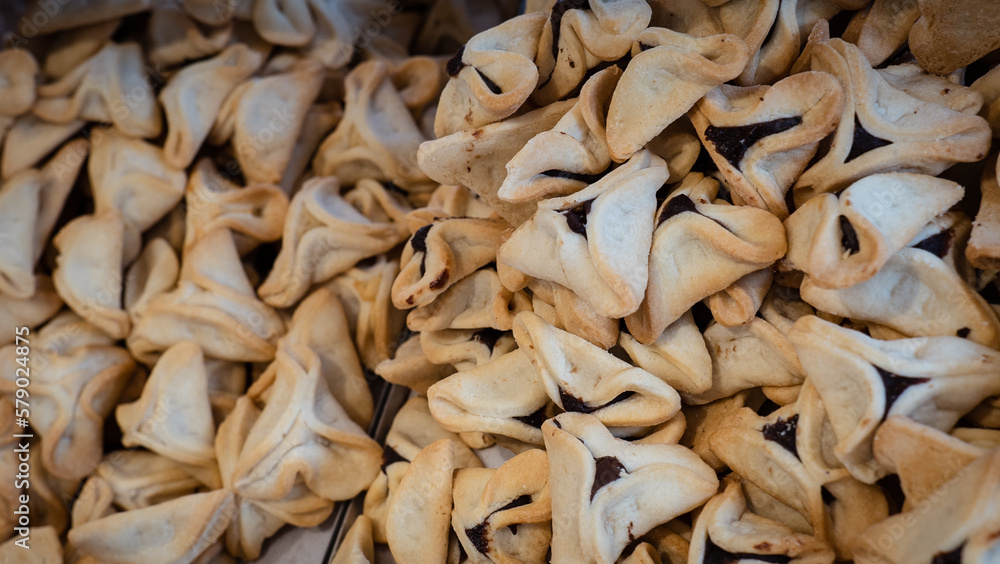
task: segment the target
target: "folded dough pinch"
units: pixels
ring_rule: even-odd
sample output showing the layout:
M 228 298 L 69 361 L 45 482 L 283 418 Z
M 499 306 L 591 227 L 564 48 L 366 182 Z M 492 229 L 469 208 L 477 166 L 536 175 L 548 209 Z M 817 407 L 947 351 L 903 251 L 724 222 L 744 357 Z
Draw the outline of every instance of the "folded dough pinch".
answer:
M 540 201 L 533 217 L 515 230 L 499 249 L 498 260 L 530 276 L 554 282 L 570 289 L 602 315 L 618 319 L 639 309 L 646 286 L 657 191 L 670 175 L 664 161 L 645 149 L 634 155 L 629 161 L 586 188 L 569 196 Z

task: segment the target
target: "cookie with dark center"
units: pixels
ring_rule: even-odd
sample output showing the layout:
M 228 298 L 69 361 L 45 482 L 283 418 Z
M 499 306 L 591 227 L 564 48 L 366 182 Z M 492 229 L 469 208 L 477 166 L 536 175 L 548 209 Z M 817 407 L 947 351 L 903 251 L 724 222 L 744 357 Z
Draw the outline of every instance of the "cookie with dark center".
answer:
M 603 405 L 594 407 L 588 405 L 581 399 L 570 394 L 561 388 L 559 390 L 561 400 L 563 407 L 566 411 L 577 412 L 586 414 L 590 414 L 609 406 L 625 400 L 634 395 L 634 391 L 627 391 L 620 394 L 609 402 Z
M 852 144 L 848 155 L 844 162 L 849 162 L 866 153 L 873 150 L 890 144 L 891 141 L 876 137 L 867 131 L 860 123 L 857 117 L 855 117 L 855 125 Z
M 718 546 L 708 537 L 706 541 L 703 559 L 703 564 L 736 564 L 743 561 L 753 561 L 780 564 L 786 564 L 791 561 L 791 557 L 786 555 L 772 555 L 745 553 L 732 553 L 725 550 Z
M 496 342 L 505 332 L 491 328 L 484 328 L 474 333 L 472 339 L 477 342 L 481 343 L 487 347 L 491 353 L 493 352 Z
M 800 415 L 796 414 L 785 420 L 780 417 L 774 423 L 764 425 L 762 432 L 765 439 L 776 443 L 799 458 L 796 442 L 796 433 L 799 416 Z
M 595 476 L 591 491 L 590 499 L 592 500 L 598 491 L 605 486 L 617 480 L 627 473 L 626 469 L 616 457 L 609 456 L 595 459 Z
M 942 259 L 946 256 L 949 250 L 954 233 L 952 229 L 948 229 L 928 237 L 916 244 L 914 247 L 927 251 Z
M 709 125 L 704 132 L 705 139 L 713 144 L 717 152 L 727 160 L 733 167 L 738 168 L 748 149 L 765 137 L 786 131 L 802 123 L 802 119 L 799 115 L 790 117 L 780 118 L 759 123 L 740 126 L 720 127 Z
M 570 230 L 582 236 L 586 239 L 587 235 L 586 231 L 587 217 L 589 214 L 594 200 L 592 199 L 581 203 L 570 209 L 559 212 L 565 217 Z
M 882 369 L 876 366 L 875 368 L 881 377 L 886 393 L 886 402 L 885 411 L 883 415 L 883 421 L 894 404 L 898 399 L 909 387 L 928 382 L 929 378 L 912 377 L 902 376 Z
M 542 425 L 547 419 L 547 406 L 544 406 L 531 414 L 524 416 L 514 417 L 512 418 L 532 427 L 540 429 Z
M 838 219 L 841 231 L 841 247 L 851 255 L 857 254 L 860 250 L 859 240 L 855 229 L 846 216 L 840 215 Z

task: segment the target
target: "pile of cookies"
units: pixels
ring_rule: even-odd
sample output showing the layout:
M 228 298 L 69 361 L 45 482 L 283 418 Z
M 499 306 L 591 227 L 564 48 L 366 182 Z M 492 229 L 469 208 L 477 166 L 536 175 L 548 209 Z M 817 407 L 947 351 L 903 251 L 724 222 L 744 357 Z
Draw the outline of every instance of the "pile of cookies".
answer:
M 1000 8 L 985 0 L 733 0 L 540 0 L 516 2 L 324 0 L 154 3 L 148 0 L 103 0 L 55 6 L 34 2 L 0 58 L 0 436 L 2 562 L 213 563 L 254 560 L 279 529 L 320 525 L 339 503 L 363 494 L 364 506 L 331 562 L 382 562 L 384 544 L 396 563 L 602 563 L 986 564 L 1000 551 L 1000 190 L 994 137 L 1000 134 Z M 381 446 L 365 433 L 377 411 L 368 384 L 376 377 L 413 390 Z M 15 483 L 24 432 L 30 434 L 30 488 Z M 30 512 L 30 528 L 17 521 L 21 504 Z

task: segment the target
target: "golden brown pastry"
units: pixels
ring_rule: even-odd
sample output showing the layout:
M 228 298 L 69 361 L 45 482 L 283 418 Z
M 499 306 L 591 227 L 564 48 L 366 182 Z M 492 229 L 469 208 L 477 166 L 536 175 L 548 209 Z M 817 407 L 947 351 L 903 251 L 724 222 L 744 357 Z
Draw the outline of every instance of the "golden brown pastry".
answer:
M 929 176 L 905 173 L 886 173 L 868 176 L 854 183 L 838 196 L 831 194 L 819 194 L 800 207 L 785 223 L 789 246 L 786 260 L 791 267 L 803 271 L 813 283 L 825 288 L 839 289 L 849 287 L 871 279 L 894 254 L 912 241 L 929 222 L 949 209 L 963 197 L 965 191 L 957 183 Z
M 744 276 L 768 266 L 785 254 L 786 246 L 784 229 L 777 217 L 766 211 L 747 206 L 736 206 L 712 202 L 718 190 L 718 182 L 699 173 L 691 173 L 674 190 L 657 211 L 649 262 L 649 281 L 642 304 L 636 312 L 625 318 L 630 333 L 641 343 L 649 344 L 657 340 L 663 331 L 696 303 L 717 292 L 724 290 Z
M 475 35 L 448 61 L 447 72 L 450 78 L 443 90 L 434 122 L 434 133 L 439 138 L 461 131 L 477 128 L 499 121 L 512 115 L 531 95 L 539 81 L 539 70 L 534 61 L 539 48 L 539 39 L 548 20 L 547 14 L 537 12 L 524 14 Z
M 166 564 L 193 563 L 221 537 L 233 516 L 235 505 L 234 495 L 225 489 L 209 492 L 192 494 L 146 508 L 117 513 L 74 527 L 69 534 L 69 541 L 82 561 L 90 563 L 126 564 L 139 561 Z
M 507 164 L 507 175 L 498 191 L 498 196 L 505 201 L 524 202 L 549 197 L 567 195 L 582 189 L 607 170 L 611 163 L 606 137 L 606 118 L 611 98 L 622 72 L 616 65 L 597 73 L 584 84 L 574 107 L 560 119 L 552 129 L 535 135 Z
M 408 206 L 376 180 L 368 179 L 360 180 L 354 189 L 341 196 L 341 186 L 336 177 L 323 177 L 308 180 L 293 199 L 285 219 L 281 250 L 268 277 L 258 289 L 258 293 L 267 304 L 277 307 L 290 307 L 299 301 L 311 285 L 325 282 L 351 268 L 361 260 L 387 252 L 410 235 L 403 221 Z
M 532 277 L 551 281 L 570 289 L 599 313 L 609 318 L 619 318 L 634 312 L 639 306 L 647 286 L 648 259 L 656 202 L 655 193 L 667 179 L 669 173 L 663 160 L 648 151 L 642 151 L 633 156 L 629 161 L 586 188 L 569 196 L 540 201 L 533 217 L 515 230 L 498 250 L 498 260 Z
M 31 407 L 31 425 L 41 437 L 40 459 L 51 474 L 60 479 L 73 480 L 83 478 L 97 466 L 102 456 L 102 430 L 105 418 L 111 413 L 135 366 L 131 357 L 100 329 L 70 312 L 64 312 L 52 320 L 33 337 L 32 352 L 27 367 L 15 369 L 16 346 L 12 344 L 0 350 L 0 355 L 11 368 L 0 382 L 3 393 L 13 394 L 17 377 L 30 377 Z
M 991 134 L 988 124 L 977 115 L 979 104 L 958 111 L 943 103 L 941 99 L 912 94 L 892 85 L 883 74 L 873 68 L 859 48 L 835 38 L 816 42 L 810 51 L 811 70 L 830 73 L 840 81 L 845 91 L 844 109 L 828 151 L 797 179 L 793 188 L 796 203 L 801 204 L 816 194 L 839 191 L 867 175 L 882 172 L 916 172 L 935 176 L 956 162 L 972 162 L 985 158 Z M 954 84 L 953 89 L 965 88 Z
M 160 133 L 162 126 L 160 111 L 152 87 L 146 76 L 144 57 L 140 46 L 134 42 L 121 44 L 110 42 L 91 57 L 57 81 L 38 86 L 38 99 L 33 109 L 35 115 L 45 120 L 63 124 L 79 119 L 113 124 L 125 134 L 132 137 L 153 138 Z
M 718 483 L 714 471 L 686 447 L 670 444 L 637 445 L 615 438 L 595 417 L 579 413 L 564 413 L 545 423 L 542 429 L 549 458 L 549 486 L 552 498 L 552 562 L 556 564 L 573 562 L 614 563 L 628 543 L 655 527 L 702 504 L 717 491 Z
M 313 160 L 313 167 L 316 174 L 323 176 L 337 175 L 343 184 L 350 185 L 364 177 L 391 182 L 408 191 L 429 191 L 432 187 L 427 176 L 416 164 L 418 146 L 426 139 L 410 111 L 407 98 L 420 90 L 438 91 L 439 69 L 432 59 L 419 57 L 395 66 L 383 60 L 367 61 L 354 68 L 345 79 L 345 100 L 344 115 L 333 132 L 320 145 Z M 397 81 L 411 80 L 408 93 L 405 84 L 397 87 Z
M 233 89 L 249 77 L 263 62 L 262 54 L 243 44 L 234 44 L 210 59 L 186 66 L 175 74 L 159 94 L 159 99 L 164 109 L 168 131 L 164 146 L 165 160 L 172 166 L 185 169 L 194 159 L 195 155 L 207 137 L 225 100 Z
M 287 339 L 281 341 L 273 367 L 275 377 L 260 380 L 248 391 L 248 395 L 265 405 L 247 435 L 231 478 L 234 491 L 242 497 L 263 501 L 276 501 L 286 497 L 300 481 L 312 492 L 327 500 L 334 501 L 350 499 L 369 485 L 377 473 L 381 450 L 347 414 L 331 393 L 321 374 L 322 364 L 319 356 L 308 347 Z
M 142 317 L 130 333 L 127 342 L 131 353 L 142 362 L 152 364 L 161 352 L 176 342 L 188 340 L 197 342 L 206 354 L 215 358 L 235 361 L 264 362 L 273 358 L 277 339 L 285 333 L 285 324 L 275 311 L 258 300 L 243 268 L 231 232 L 221 227 L 205 235 L 184 254 L 179 282 L 173 290 L 152 297 L 146 305 Z
M 717 86 L 738 76 L 747 63 L 749 52 L 745 43 L 738 37 L 728 34 L 721 34 L 703 38 L 694 37 L 667 29 L 653 27 L 640 33 L 632 47 L 633 58 L 621 78 L 613 96 L 608 113 L 607 140 L 612 158 L 617 162 L 623 162 L 691 108 L 701 97 Z
M 116 409 L 116 418 L 123 432 L 122 444 L 127 447 L 142 446 L 173 461 L 211 488 L 221 487 L 214 447 L 215 427 L 209 393 L 208 377 L 204 356 L 200 347 L 194 342 L 180 342 L 167 349 L 157 362 L 144 386 L 141 397 L 135 402 L 121 404 Z
M 887 473 L 872 455 L 872 440 L 879 425 L 889 416 L 902 415 L 940 430 L 948 430 L 964 415 L 985 399 L 1000 392 L 1000 384 L 994 377 L 1000 357 L 995 351 L 966 339 L 954 337 L 927 337 L 886 341 L 877 341 L 857 331 L 842 328 L 812 315 L 798 320 L 789 335 L 807 374 L 821 396 L 837 438 L 834 454 L 858 480 L 871 484 Z
M 608 427 L 646 427 L 661 424 L 673 417 L 680 410 L 680 399 L 676 391 L 665 382 L 640 368 L 634 367 L 579 337 L 553 327 L 536 314 L 525 311 L 515 319 L 514 333 L 520 348 L 532 363 L 547 394 L 563 410 L 591 414 Z
M 446 218 L 420 228 L 407 242 L 400 259 L 401 269 L 392 286 L 392 302 L 397 308 L 406 309 L 427 305 L 450 287 L 487 264 L 496 260 L 496 244 L 501 232 L 509 226 L 502 219 Z
M 551 540 L 551 501 L 548 482 L 549 478 L 548 458 L 544 450 L 530 449 L 515 456 L 496 469 L 459 469 L 454 480 L 454 509 L 452 513 L 452 526 L 471 562 L 499 562 L 515 561 L 527 564 L 541 564 L 545 563 Z
M 11 117 L 16 117 L 30 110 L 36 100 L 36 80 L 39 70 L 38 64 L 34 56 L 28 50 L 8 48 L 0 51 L 0 75 L 3 79 L 0 88 L 0 95 L 5 101 L 3 107 L 0 111 L 0 116 Z
M 535 210 L 534 203 L 515 204 L 499 199 L 498 192 L 508 173 L 505 165 L 525 146 L 529 140 L 541 133 L 552 129 L 558 122 L 575 104 L 571 99 L 550 104 L 522 115 L 474 129 L 461 131 L 421 144 L 417 154 L 417 164 L 432 180 L 441 184 L 466 186 L 475 193 L 500 216 L 513 225 L 519 225 L 531 217 Z
M 250 183 L 276 184 L 281 181 L 292 155 L 294 143 L 302 129 L 308 110 L 318 95 L 322 84 L 323 70 L 319 63 L 306 59 L 279 73 L 251 78 L 231 91 L 223 103 L 208 138 L 210 143 L 217 145 L 230 141 L 243 174 Z
M 772 86 L 753 86 L 745 88 L 723 85 L 707 93 L 688 113 L 702 141 L 733 193 L 734 203 L 766 209 L 783 219 L 789 214 L 785 201 L 785 194 L 816 153 L 820 141 L 835 129 L 843 109 L 843 91 L 836 79 L 828 73 L 804 72 L 780 80 Z

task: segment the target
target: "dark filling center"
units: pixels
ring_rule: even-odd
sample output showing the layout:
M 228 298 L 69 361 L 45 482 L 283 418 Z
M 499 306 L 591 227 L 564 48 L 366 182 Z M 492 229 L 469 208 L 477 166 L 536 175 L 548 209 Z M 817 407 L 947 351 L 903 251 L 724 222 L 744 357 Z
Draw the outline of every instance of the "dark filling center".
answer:
M 608 171 L 604 171 L 599 173 L 593 174 L 574 173 L 565 171 L 553 170 L 542 171 L 542 175 L 556 178 L 560 178 L 583 182 L 589 185 L 601 179 Z
M 929 237 L 917 243 L 914 247 L 929 252 L 942 259 L 946 256 L 950 248 L 950 244 L 954 234 L 952 229 L 947 229 Z
M 824 485 L 821 489 L 821 496 L 824 504 L 829 506 L 834 504 L 836 502 L 836 498 Z
M 965 543 L 964 543 L 951 552 L 936 554 L 930 564 L 961 564 L 962 557 L 962 553 L 964 549 Z
M 488 523 L 484 521 L 485 522 L 468 529 L 465 531 L 470 541 L 477 550 L 482 554 L 488 554 L 489 550 L 489 546 L 488 531 L 489 527 Z
M 713 143 L 717 152 L 722 156 L 734 167 L 738 168 L 748 148 L 752 146 L 765 137 L 785 131 L 802 123 L 802 118 L 798 116 L 792 116 L 744 126 L 718 127 L 711 125 L 705 130 L 705 139 Z
M 595 477 L 592 487 L 590 499 L 592 500 L 598 491 L 606 485 L 619 479 L 622 475 L 627 474 L 626 469 L 616 457 L 610 456 L 595 459 Z
M 843 215 L 839 215 L 839 223 L 842 235 L 841 236 L 841 245 L 844 250 L 848 251 L 849 255 L 857 254 L 860 250 L 859 240 L 856 232 L 849 220 Z
M 560 387 L 560 397 L 563 407 L 566 411 L 590 414 L 604 408 L 615 404 L 625 400 L 634 395 L 634 391 L 627 391 L 620 394 L 609 402 L 603 405 L 595 407 L 589 406 L 581 399 L 568 393 Z
M 570 209 L 559 212 L 565 217 L 570 230 L 582 236 L 586 239 L 587 235 L 586 231 L 587 217 L 590 212 L 592 204 L 594 200 L 588 200 Z
M 398 462 L 410 462 L 402 456 L 390 446 L 386 445 L 383 450 L 382 456 L 381 469 L 383 473 L 386 473 L 387 468 L 391 465 Z
M 885 412 L 883 416 L 883 421 L 898 398 L 910 387 L 928 382 L 930 378 L 917 378 L 898 375 L 884 370 L 876 366 L 876 368 L 883 382 L 886 393 L 886 403 Z
M 669 200 L 666 205 L 662 210 L 657 220 L 657 227 L 669 219 L 684 212 L 691 212 L 698 213 L 696 206 L 692 199 L 685 194 L 679 194 Z
M 464 44 L 457 52 L 446 64 L 446 71 L 449 76 L 454 78 L 468 65 L 462 61 L 466 47 Z M 491 92 L 498 95 L 502 93 L 502 89 L 488 77 L 476 68 L 477 72 Z
M 762 432 L 765 439 L 776 443 L 799 458 L 796 443 L 796 432 L 799 415 L 797 413 L 786 420 L 779 417 L 775 423 L 764 425 Z
M 703 560 L 703 564 L 734 564 L 744 560 L 751 560 L 755 561 L 779 564 L 786 564 L 791 561 L 791 557 L 786 555 L 775 555 L 744 553 L 732 553 L 725 550 L 716 545 L 710 538 L 707 538 L 705 548 Z
M 497 341 L 505 332 L 491 328 L 486 328 L 480 330 L 473 334 L 473 340 L 481 343 L 487 347 L 491 353 L 492 353 Z
M 502 94 L 502 89 L 488 77 L 478 69 L 476 70 L 478 74 L 492 93 L 497 95 Z
M 489 541 L 488 537 L 489 529 L 489 522 L 484 520 L 483 522 L 471 528 L 465 530 L 468 537 L 477 550 L 484 555 L 488 553 L 489 549 Z M 495 513 L 527 505 L 531 503 L 532 499 L 530 495 L 522 495 L 515 499 L 509 503 L 493 512 Z M 517 535 L 517 524 L 507 526 L 513 535 Z
M 514 419 L 535 428 L 540 428 L 547 418 L 546 410 L 547 406 L 542 406 L 540 409 L 526 416 L 514 417 Z
M 560 0 L 555 3 L 552 9 L 550 16 L 550 20 L 552 28 L 552 47 L 551 47 L 553 59 L 557 59 L 559 50 L 558 46 L 560 38 L 561 26 L 561 21 L 566 12 L 573 9 L 590 9 L 589 0 Z
M 456 77 L 465 66 L 467 66 L 462 60 L 466 46 L 464 44 L 451 59 L 446 63 L 446 71 L 450 77 Z
M 418 229 L 411 238 L 410 244 L 414 252 L 424 253 L 425 255 L 421 261 L 420 270 L 421 278 L 425 273 L 425 265 L 424 260 L 426 257 L 426 237 L 433 224 L 428 224 Z
M 891 141 L 876 137 L 864 129 L 855 115 L 855 125 L 852 144 L 850 151 L 845 161 L 845 163 L 850 161 L 872 150 L 888 145 Z

